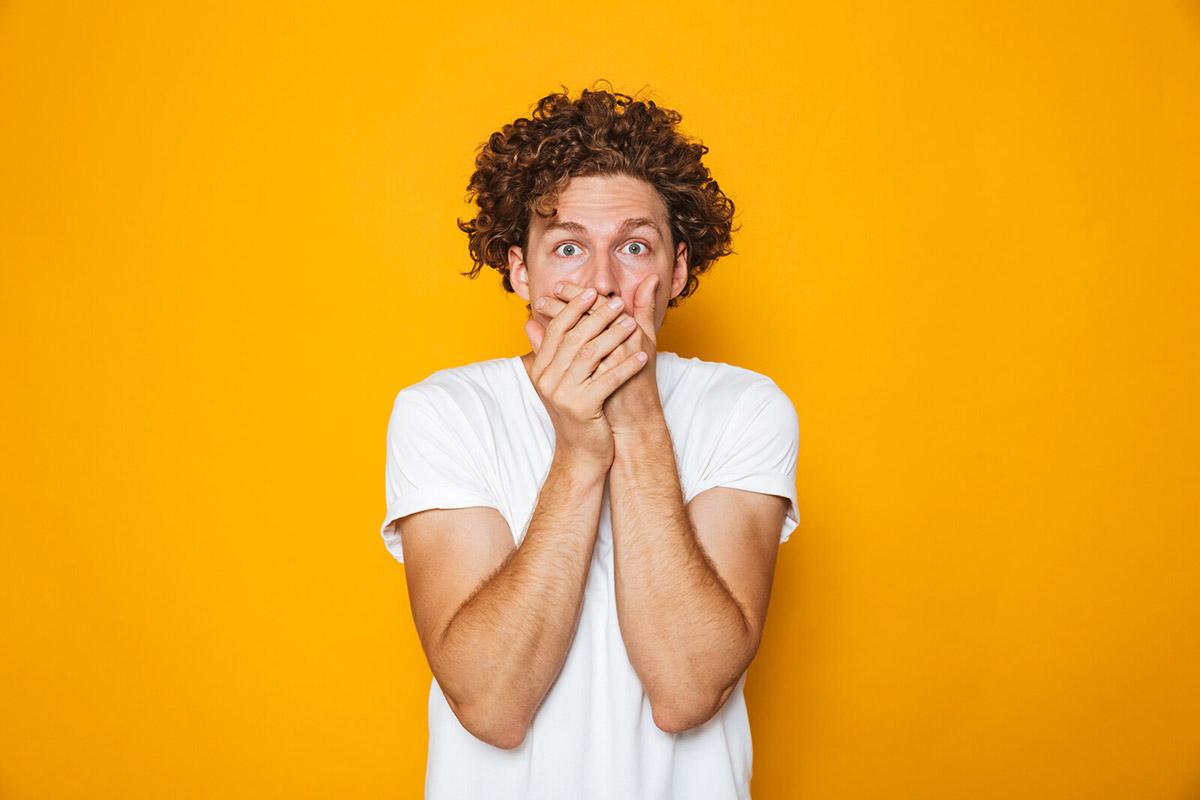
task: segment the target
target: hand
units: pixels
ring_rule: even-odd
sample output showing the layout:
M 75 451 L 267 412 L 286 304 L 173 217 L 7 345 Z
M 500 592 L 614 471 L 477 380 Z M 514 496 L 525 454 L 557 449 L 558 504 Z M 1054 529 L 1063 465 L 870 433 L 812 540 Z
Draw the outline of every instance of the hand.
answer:
M 556 451 L 606 469 L 611 465 L 615 455 L 613 432 L 604 413 L 604 402 L 610 395 L 644 367 L 648 359 L 645 352 L 622 350 L 623 355 L 613 361 L 613 354 L 640 326 L 622 311 L 623 303 L 597 302 L 595 290 L 577 287 L 571 299 L 566 302 L 546 298 L 542 310 L 553 300 L 557 304 L 554 316 L 545 328 L 533 319 L 525 323 L 525 331 L 535 355 L 531 370 L 532 381 L 548 412 L 556 432 Z M 595 375 L 597 367 L 607 359 L 610 366 L 600 375 Z
M 599 363 L 593 376 L 594 381 L 639 351 L 647 354 L 647 366 L 621 384 L 603 404 L 603 411 L 610 425 L 618 436 L 644 421 L 652 419 L 655 413 L 661 418 L 662 412 L 655 371 L 657 350 L 655 336 L 656 292 L 659 280 L 657 276 L 649 276 L 641 282 L 635 292 L 633 314 L 639 331 L 625 340 Z M 553 320 L 567 309 L 585 291 L 584 287 L 564 282 L 556 297 L 548 297 L 538 310 Z

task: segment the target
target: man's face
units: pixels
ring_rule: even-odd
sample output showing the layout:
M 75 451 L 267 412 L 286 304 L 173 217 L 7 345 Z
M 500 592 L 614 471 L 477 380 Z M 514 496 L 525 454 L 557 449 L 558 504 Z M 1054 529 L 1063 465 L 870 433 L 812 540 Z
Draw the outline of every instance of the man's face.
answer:
M 527 254 L 517 245 L 509 249 L 510 280 L 518 296 L 531 303 L 543 296 L 555 296 L 554 287 L 559 281 L 595 288 L 599 297 L 608 298 L 619 296 L 625 301 L 625 312 L 632 316 L 636 289 L 650 275 L 657 275 L 655 331 L 648 332 L 655 335 L 665 316 L 668 301 L 681 293 L 687 282 L 687 254 L 684 242 L 673 248 L 665 203 L 655 188 L 644 180 L 623 175 L 596 175 L 571 178 L 556 202 L 557 215 L 548 219 L 533 213 Z M 544 325 L 550 320 L 534 308 L 532 318 Z

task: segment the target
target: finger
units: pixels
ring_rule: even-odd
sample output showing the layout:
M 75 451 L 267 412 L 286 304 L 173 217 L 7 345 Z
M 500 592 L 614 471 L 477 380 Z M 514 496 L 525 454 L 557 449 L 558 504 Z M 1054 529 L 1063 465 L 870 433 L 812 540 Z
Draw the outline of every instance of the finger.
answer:
M 598 363 L 591 376 L 593 380 L 597 380 L 600 376 L 642 349 L 642 337 L 634 335 L 625 339 Z M 633 332 L 636 333 L 636 327 Z
M 561 281 L 554 287 L 555 296 L 567 301 L 573 299 L 586 289 L 582 285 L 576 284 L 566 281 Z
M 584 287 L 575 284 L 561 283 L 564 288 L 561 293 L 563 298 L 553 295 L 546 295 L 538 298 L 534 304 L 534 308 L 543 315 L 552 319 L 566 307 L 570 299 L 574 299 L 579 294 L 584 291 Z M 599 306 L 608 301 L 609 298 L 597 295 L 591 307 L 586 310 L 585 314 L 593 313 Z
M 656 301 L 657 289 L 659 282 L 658 276 L 652 275 L 641 282 L 635 292 L 633 316 L 652 339 L 655 332 Z
M 576 295 L 559 314 L 546 325 L 541 349 L 535 356 L 534 371 L 540 383 L 548 366 L 553 362 L 564 339 L 594 301 L 594 290 L 584 290 Z M 546 387 L 549 392 L 557 385 L 557 377 Z
M 549 315 L 562 308 L 568 302 L 576 297 L 585 290 L 584 286 L 563 281 L 557 285 L 563 287 L 552 295 L 546 296 L 544 300 L 538 300 L 543 304 L 538 306 L 538 310 Z M 592 307 L 585 313 L 592 313 L 611 298 L 597 295 Z
M 545 316 L 552 318 L 558 314 L 568 303 L 555 297 L 546 296 L 538 300 L 534 307 Z M 606 297 L 598 296 L 590 309 L 585 314 L 594 313 L 598 308 L 610 299 Z
M 569 287 L 578 291 L 571 291 L 571 298 L 566 301 L 547 296 L 544 307 L 548 307 L 553 303 L 561 303 L 554 317 L 546 327 L 547 334 L 559 340 L 563 334 L 573 328 L 583 316 L 595 303 L 595 289 L 585 289 L 569 284 L 559 284 L 559 286 Z
M 540 297 L 534 307 L 542 314 L 552 319 L 566 307 L 567 302 L 552 296 Z
M 530 341 L 531 347 L 536 356 L 540 349 L 545 335 L 545 329 L 542 324 L 534 320 L 528 320 L 524 325 L 524 329 L 527 337 Z
M 594 381 L 596 368 L 602 360 L 611 356 L 612 352 L 633 335 L 638 328 L 636 321 L 625 314 L 620 314 L 616 319 L 578 350 L 575 357 L 568 366 L 562 379 L 569 384 L 583 384 L 590 376 Z
M 601 403 L 645 366 L 649 357 L 641 350 L 625 359 L 599 377 L 594 379 L 588 384 L 592 402 Z
M 623 301 L 618 297 L 599 306 L 591 315 L 584 318 L 570 330 L 564 333 L 555 355 L 545 371 L 552 376 L 552 380 L 556 386 L 570 374 L 570 384 L 576 386 L 583 383 L 593 370 L 590 366 L 585 372 L 573 367 L 580 358 L 594 366 L 595 361 L 607 354 L 610 348 L 599 350 L 594 340 L 618 317 L 622 315 Z M 578 302 L 584 295 L 580 294 L 571 303 Z M 561 315 L 550 324 L 555 324 Z

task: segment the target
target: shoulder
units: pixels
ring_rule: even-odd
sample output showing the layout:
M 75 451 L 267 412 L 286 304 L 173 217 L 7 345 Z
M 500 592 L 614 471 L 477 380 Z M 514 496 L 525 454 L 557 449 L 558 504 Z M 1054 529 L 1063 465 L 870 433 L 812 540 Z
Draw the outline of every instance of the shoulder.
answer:
M 515 384 L 512 358 L 497 358 L 438 370 L 419 381 L 399 390 L 394 401 L 394 406 L 423 408 L 433 412 L 444 412 L 452 408 L 478 408 L 513 390 Z
M 522 401 L 517 371 L 520 367 L 519 358 L 501 358 L 441 369 L 414 383 L 399 390 L 393 402 L 389 420 L 389 438 L 425 441 L 436 447 L 438 442 L 456 441 L 469 450 L 483 446 L 492 438 L 497 420 L 505 419 L 505 410 Z
M 665 378 L 664 394 L 669 393 L 672 400 L 686 404 L 697 403 L 726 410 L 748 401 L 786 403 L 791 407 L 791 401 L 771 378 L 756 371 L 722 362 L 707 361 L 697 358 L 684 358 L 669 352 L 659 354 L 658 369 Z

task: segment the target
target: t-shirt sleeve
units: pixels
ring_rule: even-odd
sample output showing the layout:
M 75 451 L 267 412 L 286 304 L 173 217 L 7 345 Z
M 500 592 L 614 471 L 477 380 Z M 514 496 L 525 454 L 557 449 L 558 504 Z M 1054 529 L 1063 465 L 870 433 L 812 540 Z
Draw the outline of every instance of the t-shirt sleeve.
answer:
M 380 531 L 388 550 L 397 561 L 403 562 L 401 538 L 394 521 L 412 513 L 435 508 L 448 509 L 481 506 L 501 508 L 481 472 L 476 447 L 472 447 L 462 431 L 456 431 L 436 409 L 433 401 L 410 387 L 399 392 L 395 400 L 387 428 L 385 479 L 387 510 Z
M 764 379 L 748 386 L 731 408 L 715 452 L 693 495 L 710 488 L 720 486 L 785 497 L 789 502 L 780 535 L 780 543 L 785 542 L 800 521 L 797 502 L 796 477 L 800 435 L 798 417 L 790 399 L 772 380 Z

